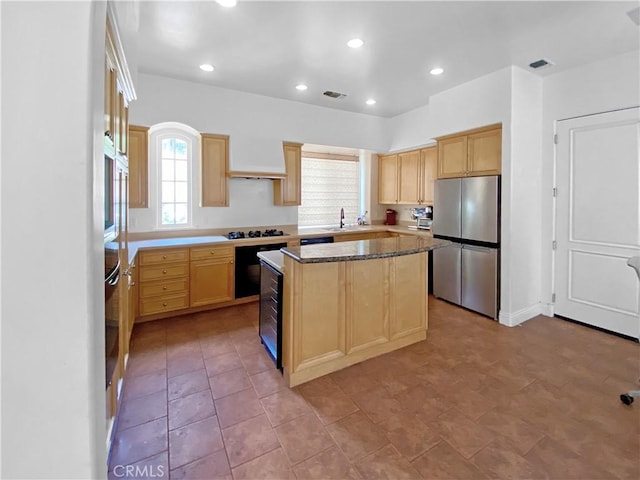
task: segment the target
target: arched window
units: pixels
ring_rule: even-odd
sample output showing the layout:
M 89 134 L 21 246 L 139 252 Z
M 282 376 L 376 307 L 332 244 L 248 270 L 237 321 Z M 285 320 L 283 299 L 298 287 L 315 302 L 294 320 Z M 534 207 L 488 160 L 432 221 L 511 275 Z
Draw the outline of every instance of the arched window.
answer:
M 198 132 L 185 125 L 171 122 L 155 125 L 150 129 L 151 147 L 151 158 L 155 160 L 155 165 L 158 179 L 156 195 L 157 201 L 157 228 L 176 228 L 192 226 L 193 208 L 192 179 L 192 170 L 197 161 L 194 157 L 198 150 Z
M 160 163 L 159 167 L 160 177 L 160 225 L 167 226 L 189 225 L 190 213 L 190 161 L 192 146 L 188 140 L 177 135 L 159 136 L 160 144 Z

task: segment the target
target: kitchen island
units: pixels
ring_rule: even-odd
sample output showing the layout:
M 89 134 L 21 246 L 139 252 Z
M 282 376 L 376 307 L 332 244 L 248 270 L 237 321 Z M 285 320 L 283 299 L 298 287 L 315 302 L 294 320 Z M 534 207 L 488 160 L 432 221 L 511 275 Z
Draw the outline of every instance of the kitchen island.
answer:
M 428 251 L 446 245 L 451 242 L 425 237 L 398 237 L 284 248 L 284 285 L 282 365 L 285 379 L 291 387 L 362 361 L 400 348 L 425 339 L 428 325 L 427 310 L 427 291 Z

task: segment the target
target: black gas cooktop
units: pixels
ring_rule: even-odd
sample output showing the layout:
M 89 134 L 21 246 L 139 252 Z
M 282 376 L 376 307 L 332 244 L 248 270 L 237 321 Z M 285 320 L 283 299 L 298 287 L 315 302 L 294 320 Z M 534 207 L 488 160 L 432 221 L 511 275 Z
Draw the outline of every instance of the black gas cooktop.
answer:
M 288 235 L 281 230 L 273 229 L 265 229 L 264 231 L 256 230 L 249 230 L 248 232 L 240 231 L 235 231 L 229 232 L 226 236 L 230 239 L 254 238 L 265 237 L 271 237 Z

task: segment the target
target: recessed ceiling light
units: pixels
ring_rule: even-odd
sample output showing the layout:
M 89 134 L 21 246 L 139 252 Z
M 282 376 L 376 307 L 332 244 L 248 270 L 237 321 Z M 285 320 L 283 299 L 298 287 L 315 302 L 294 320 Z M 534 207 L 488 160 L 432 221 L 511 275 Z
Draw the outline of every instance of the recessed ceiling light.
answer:
M 444 71 L 444 69 L 440 67 L 436 67 L 431 70 L 430 69 L 430 74 L 433 75 L 439 75 L 443 73 Z
M 371 98 L 369 99 L 367 99 L 366 102 L 367 105 L 372 105 L 376 104 L 376 100 Z
M 347 44 L 350 48 L 359 48 L 363 46 L 364 44 L 363 40 L 362 40 L 358 38 L 353 38 L 355 39 L 351 39 Z
M 237 0 L 216 0 L 218 4 L 224 7 L 226 7 L 228 8 L 236 6 L 237 2 Z
M 303 84 L 297 84 L 295 88 L 300 91 L 304 91 L 308 89 L 307 85 Z
M 206 72 L 210 72 L 214 71 L 214 66 L 209 64 L 202 64 L 201 66 L 200 64 L 200 69 Z

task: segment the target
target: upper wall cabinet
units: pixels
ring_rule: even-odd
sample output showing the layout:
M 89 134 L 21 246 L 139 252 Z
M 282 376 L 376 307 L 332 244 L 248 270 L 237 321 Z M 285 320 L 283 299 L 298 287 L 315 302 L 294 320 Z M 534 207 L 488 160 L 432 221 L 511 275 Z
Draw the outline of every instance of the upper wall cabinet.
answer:
M 402 204 L 413 204 L 417 203 L 420 195 L 421 183 L 420 174 L 420 150 L 415 150 L 398 154 L 398 188 L 397 203 Z
M 129 171 L 129 208 L 148 208 L 149 204 L 148 199 L 148 148 L 149 128 L 140 126 L 131 125 L 129 128 L 128 149 Z
M 392 155 L 378 155 L 378 203 L 383 204 L 394 204 L 398 202 L 398 157 L 397 153 Z
M 225 135 L 205 134 L 201 134 L 201 207 L 213 207 L 228 206 L 227 176 L 229 164 L 229 137 Z
M 497 175 L 501 173 L 501 156 L 502 130 L 501 125 L 497 124 L 452 135 L 437 138 L 438 159 L 437 164 L 437 178 L 451 178 L 471 176 Z
M 420 187 L 419 204 L 433 205 L 434 201 L 434 184 L 437 173 L 437 147 L 433 146 L 434 147 L 424 148 L 420 150 L 420 168 L 419 172 L 420 180 Z
M 131 77 L 126 62 L 117 30 L 111 22 L 111 18 L 108 14 L 107 19 L 105 43 L 105 63 L 104 126 L 106 153 L 113 155 L 128 155 L 128 107 L 130 102 L 136 98 Z
M 436 174 L 436 146 L 390 155 L 379 155 L 379 173 L 378 200 L 379 204 L 401 204 L 418 205 L 422 204 L 433 205 L 433 184 Z
M 302 143 L 283 142 L 283 151 L 285 163 L 286 177 L 282 179 L 276 179 L 273 181 L 274 195 L 274 205 L 283 206 L 297 206 L 301 205 L 301 153 Z

